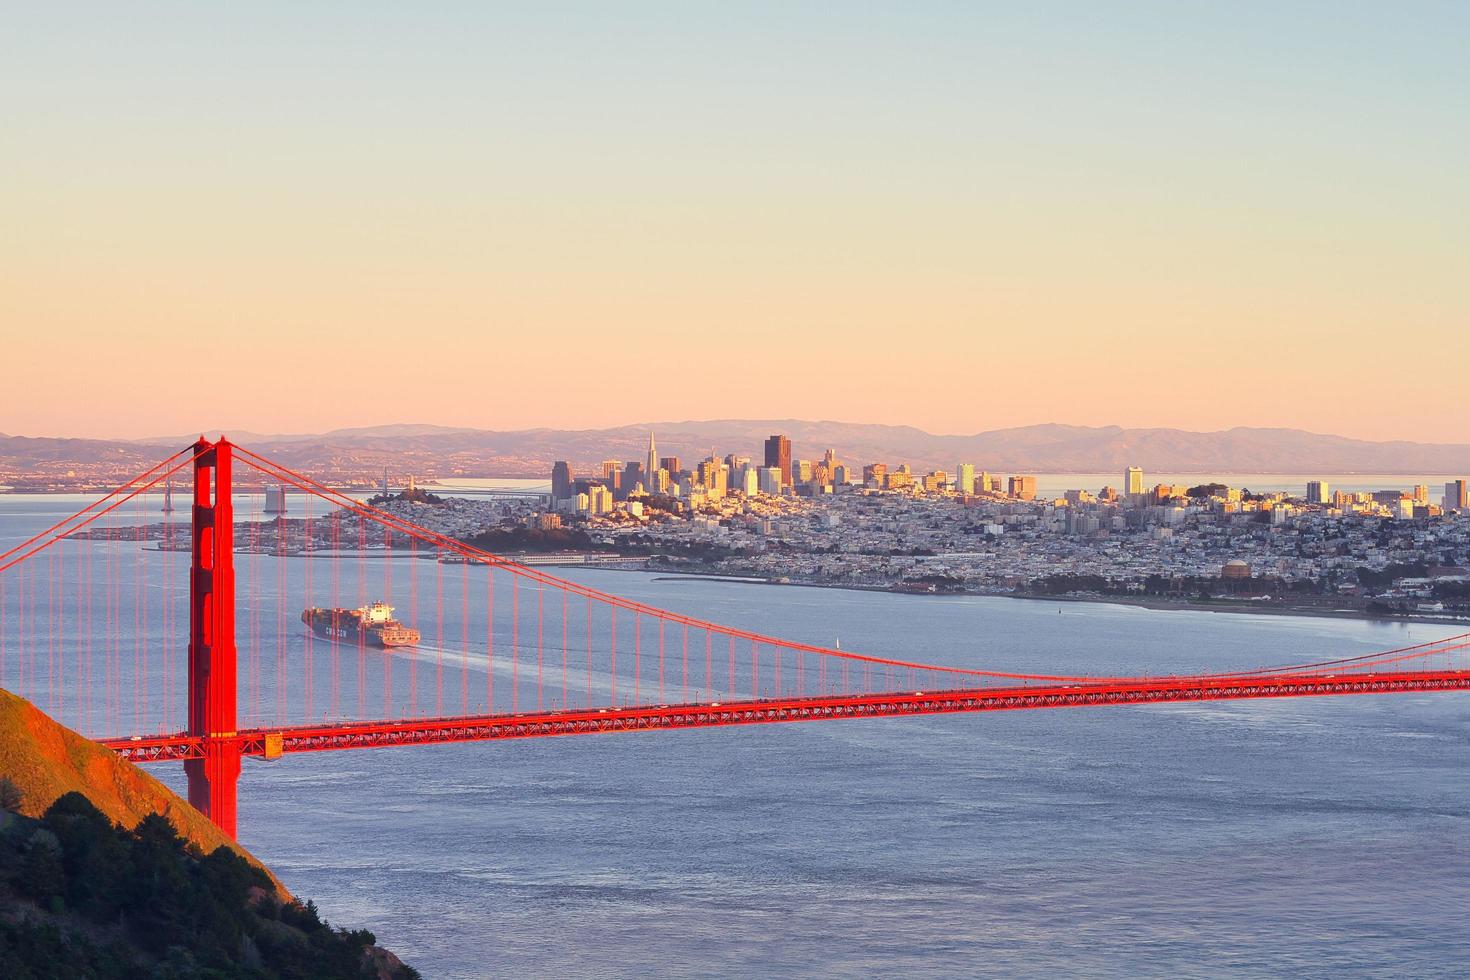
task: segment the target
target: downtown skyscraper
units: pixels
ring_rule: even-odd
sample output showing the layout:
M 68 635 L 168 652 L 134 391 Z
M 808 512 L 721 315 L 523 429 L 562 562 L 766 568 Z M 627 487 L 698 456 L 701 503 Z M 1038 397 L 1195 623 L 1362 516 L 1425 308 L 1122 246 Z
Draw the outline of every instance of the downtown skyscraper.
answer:
M 792 486 L 792 473 L 791 444 L 788 437 L 778 434 L 773 434 L 765 441 L 765 466 L 771 468 L 777 469 L 781 472 L 782 485 L 788 487 Z

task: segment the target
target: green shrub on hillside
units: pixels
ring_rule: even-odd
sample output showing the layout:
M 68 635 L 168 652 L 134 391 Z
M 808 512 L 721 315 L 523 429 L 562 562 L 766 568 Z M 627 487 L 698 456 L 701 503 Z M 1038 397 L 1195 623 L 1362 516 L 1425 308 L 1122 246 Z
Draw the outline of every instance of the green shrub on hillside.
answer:
M 0 928 L 0 976 L 12 980 L 121 977 L 142 980 L 322 980 L 376 977 L 364 954 L 375 941 L 372 932 L 334 929 L 320 918 L 314 905 L 277 901 L 270 877 L 224 846 L 207 855 L 182 839 L 167 818 L 151 814 L 131 830 L 112 823 L 81 794 L 71 792 L 58 798 L 39 821 L 12 815 L 0 831 Z M 417 975 L 405 966 L 395 975 L 406 980 Z

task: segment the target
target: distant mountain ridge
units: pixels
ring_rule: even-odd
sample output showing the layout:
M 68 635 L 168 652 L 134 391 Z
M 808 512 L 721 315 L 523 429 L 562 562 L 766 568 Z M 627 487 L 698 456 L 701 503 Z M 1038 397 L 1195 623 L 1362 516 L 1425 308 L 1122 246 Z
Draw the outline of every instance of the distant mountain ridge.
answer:
M 232 438 L 288 465 L 329 474 L 364 476 L 388 467 L 398 474 L 408 468 L 422 476 L 546 476 L 553 461 L 565 458 L 583 470 L 605 459 L 642 460 L 652 430 L 660 454 L 688 461 L 706 457 L 711 450 L 761 459 L 764 439 L 776 431 L 791 437 L 795 458 L 818 458 L 829 447 L 855 467 L 872 461 L 951 470 L 962 460 L 995 472 L 1111 472 L 1132 464 L 1157 473 L 1284 473 L 1470 474 L 1470 444 L 1436 444 L 1401 441 L 1377 442 L 1291 429 L 1239 427 L 1211 433 L 1165 428 L 1086 427 L 1050 423 L 960 435 L 938 435 L 909 426 L 788 419 L 721 419 L 663 422 L 579 430 L 540 428 L 503 431 L 418 424 L 357 427 L 316 434 L 229 433 Z M 0 436 L 0 469 L 23 472 L 27 463 L 53 467 L 71 460 L 79 464 L 153 458 L 153 447 L 184 445 L 198 435 L 121 442 Z

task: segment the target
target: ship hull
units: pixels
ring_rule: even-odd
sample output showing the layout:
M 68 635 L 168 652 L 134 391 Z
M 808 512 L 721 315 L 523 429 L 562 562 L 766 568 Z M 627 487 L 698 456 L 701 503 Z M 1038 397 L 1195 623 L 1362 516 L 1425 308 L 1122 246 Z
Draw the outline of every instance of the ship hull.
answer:
M 322 638 L 348 644 L 368 646 L 381 649 L 414 646 L 420 642 L 419 631 L 394 623 L 383 626 L 363 626 L 347 610 L 308 610 L 302 614 L 303 622 L 310 627 L 313 633 Z

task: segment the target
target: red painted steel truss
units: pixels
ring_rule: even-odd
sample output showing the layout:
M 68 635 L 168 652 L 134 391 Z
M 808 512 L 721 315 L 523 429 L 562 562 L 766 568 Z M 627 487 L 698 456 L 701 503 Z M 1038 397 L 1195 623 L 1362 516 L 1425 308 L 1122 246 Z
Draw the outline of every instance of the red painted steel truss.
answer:
M 998 688 L 630 707 L 473 717 L 362 722 L 239 731 L 235 738 L 243 755 L 263 756 L 290 753 L 557 736 L 986 711 L 1086 707 L 1268 698 L 1435 692 L 1470 690 L 1470 670 L 1439 670 L 1377 674 L 1263 675 L 1234 678 L 1173 678 L 1090 684 Z M 105 744 L 132 762 L 174 761 L 203 758 L 203 739 L 184 733 L 175 735 L 103 740 Z

